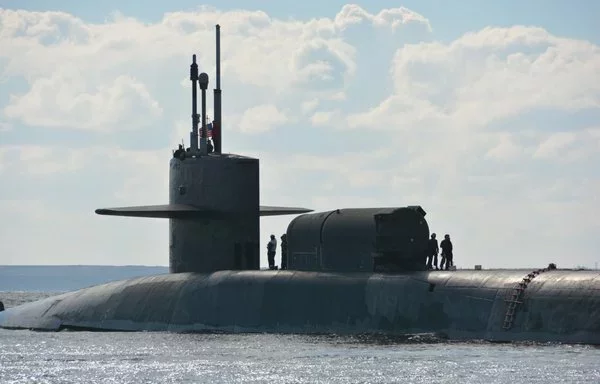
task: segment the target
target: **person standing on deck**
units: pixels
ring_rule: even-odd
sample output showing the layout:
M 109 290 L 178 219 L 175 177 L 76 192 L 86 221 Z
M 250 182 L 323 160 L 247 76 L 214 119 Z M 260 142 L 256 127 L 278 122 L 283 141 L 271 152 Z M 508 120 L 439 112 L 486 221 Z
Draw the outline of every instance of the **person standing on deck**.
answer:
M 269 242 L 267 245 L 268 255 L 268 259 L 269 269 L 273 270 L 274 268 L 275 270 L 275 257 L 276 253 L 277 243 L 275 236 L 271 233 Z
M 435 269 L 438 270 L 438 257 L 439 249 L 438 244 L 435 233 L 431 233 L 431 238 L 428 243 L 427 269 L 429 270 L 433 269 L 433 266 L 435 266 Z
M 453 246 L 449 234 L 445 234 L 444 239 L 440 244 L 440 248 L 442 249 L 442 261 L 441 259 L 440 269 L 444 270 L 448 270 L 451 265 L 453 265 Z

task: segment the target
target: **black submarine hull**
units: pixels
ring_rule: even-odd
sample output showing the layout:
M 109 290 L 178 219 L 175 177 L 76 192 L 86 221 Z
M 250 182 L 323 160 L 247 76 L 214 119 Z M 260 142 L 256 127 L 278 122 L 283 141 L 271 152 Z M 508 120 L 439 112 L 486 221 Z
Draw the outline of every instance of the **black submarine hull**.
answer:
M 435 333 L 454 340 L 477 339 L 496 341 L 526 341 L 600 344 L 600 271 L 550 270 L 535 276 L 527 286 L 507 328 L 506 318 L 511 292 L 529 272 L 525 270 L 459 270 L 418 272 L 404 274 L 334 273 L 290 271 L 223 271 L 207 274 L 186 273 L 151 276 L 115 282 L 83 289 L 0 311 L 0 327 L 54 331 L 68 329 L 112 331 L 239 332 L 364 334 L 368 333 L 394 335 L 421 333 Z

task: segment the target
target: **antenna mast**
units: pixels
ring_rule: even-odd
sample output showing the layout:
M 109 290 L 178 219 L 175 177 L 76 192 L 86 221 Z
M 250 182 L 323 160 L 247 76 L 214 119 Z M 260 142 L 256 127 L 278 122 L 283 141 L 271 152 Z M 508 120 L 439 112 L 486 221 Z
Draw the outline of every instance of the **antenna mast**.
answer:
M 221 92 L 220 81 L 221 77 L 220 70 L 220 26 L 218 23 L 216 26 L 216 87 L 214 90 L 214 110 L 213 135 L 214 149 L 215 153 L 222 153 L 222 120 L 221 97 Z
M 196 152 L 198 149 L 198 130 L 199 116 L 197 113 L 197 83 L 199 79 L 198 72 L 198 65 L 196 62 L 196 56 L 194 53 L 193 57 L 193 61 L 190 67 L 190 79 L 192 82 L 192 131 L 190 134 L 190 148 L 191 152 Z
M 202 117 L 202 124 L 200 144 L 200 151 L 201 155 L 207 155 L 207 137 L 206 114 L 206 91 L 209 82 L 209 78 L 207 74 L 203 72 L 199 76 L 199 85 L 201 89 Z

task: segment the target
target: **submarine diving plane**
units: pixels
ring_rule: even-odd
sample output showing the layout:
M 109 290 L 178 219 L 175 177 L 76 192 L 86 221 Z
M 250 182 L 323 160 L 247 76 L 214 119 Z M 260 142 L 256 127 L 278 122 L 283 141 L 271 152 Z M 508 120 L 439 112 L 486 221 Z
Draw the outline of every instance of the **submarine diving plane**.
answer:
M 206 106 L 207 73 L 199 73 L 194 54 L 190 72 L 192 87 L 192 128 L 189 147 L 176 150 L 170 160 L 169 204 L 163 205 L 97 209 L 96 214 L 105 215 L 165 218 L 169 220 L 169 273 L 107 283 L 20 305 L 0 312 L 0 327 L 12 329 L 129 331 L 318 333 L 399 335 L 430 333 L 457 340 L 528 341 L 600 344 L 600 272 L 546 268 L 534 270 L 478 270 L 424 271 L 429 229 L 422 206 L 335 209 L 313 214 L 306 208 L 259 206 L 259 159 L 222 152 L 220 68 L 220 27 L 216 25 L 216 87 L 214 91 L 213 152 L 207 139 Z M 261 271 L 259 265 L 259 216 L 296 214 L 287 229 L 287 269 Z M 197 112 L 197 86 L 201 89 L 201 117 Z

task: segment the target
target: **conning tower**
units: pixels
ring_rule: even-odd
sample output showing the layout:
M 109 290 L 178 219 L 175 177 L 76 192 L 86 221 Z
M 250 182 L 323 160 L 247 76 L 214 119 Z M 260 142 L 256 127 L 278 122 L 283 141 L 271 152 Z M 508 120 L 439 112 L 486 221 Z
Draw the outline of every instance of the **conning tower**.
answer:
M 220 26 L 216 25 L 216 87 L 214 91 L 214 107 L 215 117 L 210 131 L 215 151 L 210 151 L 206 111 L 206 92 L 210 77 L 205 73 L 198 74 L 198 65 L 194 54 L 190 68 L 190 79 L 192 83 L 192 127 L 189 147 L 176 149 L 170 161 L 169 194 L 169 205 L 142 206 L 97 209 L 96 214 L 107 215 L 161 218 L 168 218 L 170 223 L 169 264 L 171 273 L 188 272 L 212 272 L 220 270 L 259 270 L 259 216 L 298 214 L 312 211 L 304 208 L 259 206 L 259 159 L 222 153 L 222 137 L 220 71 Z M 197 86 L 201 88 L 201 115 L 197 113 Z

